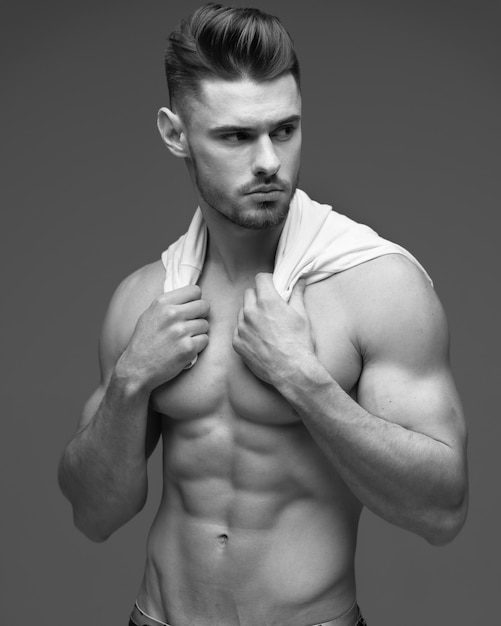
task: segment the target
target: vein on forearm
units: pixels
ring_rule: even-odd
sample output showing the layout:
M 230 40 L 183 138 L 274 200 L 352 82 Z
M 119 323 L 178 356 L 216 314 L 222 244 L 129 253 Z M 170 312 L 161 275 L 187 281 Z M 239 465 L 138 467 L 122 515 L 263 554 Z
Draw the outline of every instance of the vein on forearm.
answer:
M 358 404 L 326 373 L 317 380 L 310 380 L 307 385 L 290 383 L 283 392 L 285 396 L 300 415 L 305 425 L 319 446 L 357 497 L 377 514 L 396 523 L 409 518 L 414 511 L 442 505 L 450 496 L 457 474 L 457 463 L 455 451 L 446 443 L 370 413 Z

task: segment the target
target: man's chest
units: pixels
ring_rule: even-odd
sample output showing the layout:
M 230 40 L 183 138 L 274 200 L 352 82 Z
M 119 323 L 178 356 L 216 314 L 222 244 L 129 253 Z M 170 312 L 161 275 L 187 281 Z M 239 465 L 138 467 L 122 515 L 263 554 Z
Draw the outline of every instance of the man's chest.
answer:
M 183 371 L 176 378 L 157 389 L 152 395 L 152 404 L 157 411 L 176 420 L 190 420 L 219 414 L 223 416 L 233 413 L 250 422 L 281 425 L 298 421 L 298 417 L 288 404 L 274 388 L 258 379 L 248 368 L 233 348 L 232 341 L 239 311 L 242 304 L 242 296 L 233 297 L 208 291 L 202 295 L 209 300 L 211 308 L 209 319 L 209 343 L 192 368 Z M 317 356 L 336 381 L 349 393 L 354 389 L 360 375 L 361 359 L 353 344 L 345 313 L 339 303 L 331 302 L 328 280 L 321 283 L 307 288 L 305 301 L 311 323 Z

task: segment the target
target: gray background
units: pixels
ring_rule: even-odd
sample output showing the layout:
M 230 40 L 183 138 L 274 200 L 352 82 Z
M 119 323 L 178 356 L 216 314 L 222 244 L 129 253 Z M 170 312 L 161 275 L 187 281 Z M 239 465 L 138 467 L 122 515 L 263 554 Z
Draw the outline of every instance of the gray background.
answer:
M 151 465 L 152 494 L 144 512 L 104 544 L 92 544 L 73 528 L 69 505 L 57 491 L 56 471 L 59 455 L 75 429 L 81 406 L 98 381 L 96 345 L 103 314 L 113 289 L 125 275 L 153 259 L 186 228 L 195 206 L 183 164 L 169 156 L 155 132 L 156 109 L 167 102 L 161 62 L 165 38 L 179 20 L 199 4 L 191 1 L 48 1 L 2 2 L 1 36 L 2 262 L 2 383 L 1 490 L 1 622 L 7 624 L 124 626 L 142 576 L 145 537 L 158 502 L 160 469 L 158 452 Z M 294 37 L 303 68 L 305 143 L 301 186 L 319 201 L 327 202 L 410 249 L 430 272 L 450 318 L 454 369 L 463 398 L 470 430 L 471 510 L 464 531 L 450 546 L 437 548 L 368 514 L 363 514 L 357 560 L 360 603 L 371 626 L 423 626 L 495 623 L 500 582 L 499 421 L 499 316 L 500 82 L 500 2 L 311 0 L 306 3 L 258 0 L 253 4 L 280 16 Z

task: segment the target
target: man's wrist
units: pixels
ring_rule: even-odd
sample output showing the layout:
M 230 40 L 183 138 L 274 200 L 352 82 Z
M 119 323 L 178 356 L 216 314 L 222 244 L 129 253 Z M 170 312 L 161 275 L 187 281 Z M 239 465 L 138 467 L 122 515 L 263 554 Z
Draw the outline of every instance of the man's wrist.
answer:
M 145 395 L 149 396 L 153 388 L 144 377 L 140 375 L 136 369 L 130 367 L 123 354 L 118 360 L 115 366 L 110 383 L 121 390 L 126 396 L 136 396 Z
M 333 382 L 333 379 L 314 353 L 309 353 L 296 360 L 294 365 L 276 373 L 274 385 L 284 398 L 289 401 L 292 405 L 301 404 L 302 400 L 305 396 L 311 396 L 315 389 L 319 389 Z

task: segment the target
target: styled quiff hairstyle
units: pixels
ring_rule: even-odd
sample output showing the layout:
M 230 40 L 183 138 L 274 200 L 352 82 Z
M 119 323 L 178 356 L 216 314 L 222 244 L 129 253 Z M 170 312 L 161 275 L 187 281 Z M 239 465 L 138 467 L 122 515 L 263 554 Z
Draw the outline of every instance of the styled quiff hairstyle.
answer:
M 189 106 L 189 101 L 200 95 L 200 82 L 204 79 L 221 79 L 231 81 L 247 78 L 256 81 L 272 80 L 288 73 L 292 74 L 299 88 L 300 84 L 300 74 L 299 65 L 291 37 L 277 18 L 253 8 L 230 8 L 212 2 L 195 11 L 191 17 L 181 23 L 171 34 L 165 56 L 165 70 L 172 108 Z

